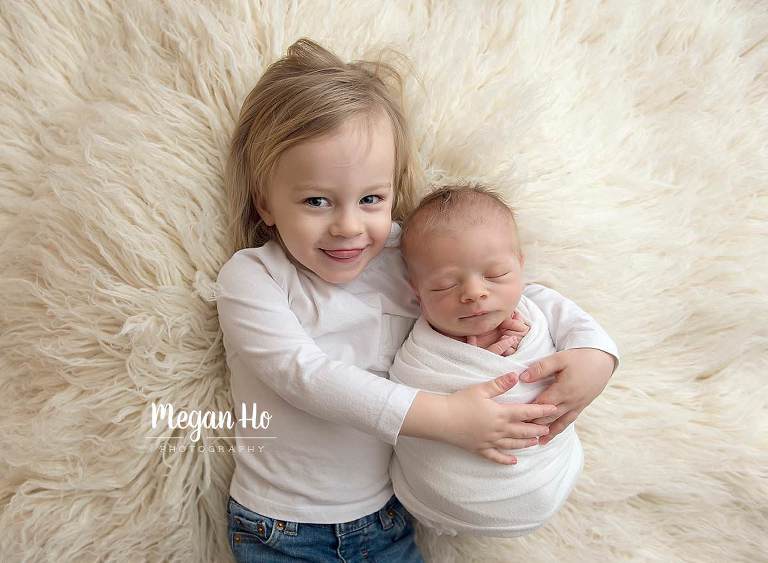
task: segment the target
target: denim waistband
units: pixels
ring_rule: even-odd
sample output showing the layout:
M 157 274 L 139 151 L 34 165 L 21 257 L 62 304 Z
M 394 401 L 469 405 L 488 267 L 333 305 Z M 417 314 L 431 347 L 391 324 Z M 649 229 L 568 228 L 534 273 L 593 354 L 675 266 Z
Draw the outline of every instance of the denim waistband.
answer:
M 232 508 L 235 519 L 241 515 L 245 518 L 253 521 L 254 532 L 261 536 L 268 536 L 273 526 L 277 526 L 285 535 L 294 536 L 298 534 L 299 528 L 305 526 L 328 529 L 338 537 L 358 531 L 377 521 L 381 524 L 382 529 L 388 529 L 395 524 L 395 517 L 400 505 L 398 499 L 393 495 L 383 507 L 375 512 L 352 521 L 333 524 L 305 523 L 284 520 L 260 515 L 251 511 L 230 497 L 235 504 Z M 267 526 L 260 530 L 257 526 L 258 521 L 263 522 L 262 526 Z
M 379 520 L 383 528 L 388 528 L 392 525 L 395 513 L 391 508 L 400 503 L 394 495 L 389 500 L 386 505 L 376 512 L 362 517 L 356 520 L 343 523 L 331 524 L 328 526 L 333 526 L 338 537 L 357 531 L 369 525 L 376 520 Z

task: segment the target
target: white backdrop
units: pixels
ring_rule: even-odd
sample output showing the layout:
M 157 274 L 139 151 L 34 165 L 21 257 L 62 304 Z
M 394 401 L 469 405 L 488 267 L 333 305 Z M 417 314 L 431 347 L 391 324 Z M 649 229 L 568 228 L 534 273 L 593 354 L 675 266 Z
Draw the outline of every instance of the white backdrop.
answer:
M 422 158 L 431 179 L 467 177 L 502 186 L 518 210 L 530 277 L 562 292 L 595 316 L 618 342 L 623 360 L 609 387 L 577 421 L 586 456 L 585 471 L 565 508 L 541 531 L 516 541 L 435 537 L 419 527 L 418 539 L 428 561 L 755 561 L 768 554 L 768 323 L 766 240 L 768 232 L 768 8 L 762 2 L 706 1 L 439 2 L 133 2 L 4 2 L 0 7 L 0 284 L 3 300 L 0 336 L 0 551 L 2 560 L 228 561 L 225 503 L 233 462 L 227 453 L 190 452 L 161 455 L 146 421 L 151 401 L 166 401 L 181 409 L 228 410 L 228 375 L 210 286 L 227 258 L 222 173 L 229 135 L 243 99 L 265 67 L 302 35 L 317 40 L 347 58 L 363 58 L 383 46 L 395 47 L 411 58 L 406 99 Z M 208 433 L 207 443 L 228 444 Z

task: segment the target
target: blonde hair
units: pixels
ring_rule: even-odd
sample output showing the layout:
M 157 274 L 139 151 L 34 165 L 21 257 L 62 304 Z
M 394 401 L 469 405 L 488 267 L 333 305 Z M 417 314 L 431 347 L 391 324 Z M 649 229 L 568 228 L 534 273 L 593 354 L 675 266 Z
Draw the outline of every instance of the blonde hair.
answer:
M 505 202 L 501 194 L 488 186 L 474 183 L 435 186 L 421 201 L 417 207 L 403 222 L 400 243 L 402 255 L 406 263 L 413 258 L 414 248 L 429 234 L 440 231 L 460 230 L 468 226 L 486 223 L 494 218 L 509 222 L 514 232 L 515 251 L 520 255 L 521 250 L 514 209 Z
M 400 221 L 413 209 L 422 179 L 422 173 L 417 161 L 415 148 L 403 112 L 403 78 L 393 65 L 381 61 L 384 50 L 377 61 L 355 61 L 348 63 L 309 39 L 301 38 L 289 47 L 286 55 L 269 66 L 243 103 L 233 136 L 226 166 L 224 180 L 229 206 L 229 230 L 234 252 L 243 248 L 260 246 L 273 239 L 282 245 L 277 228 L 265 225 L 256 208 L 264 202 L 269 182 L 282 152 L 299 143 L 332 132 L 352 117 L 384 111 L 392 124 L 395 143 L 394 195 L 392 218 Z M 387 50 L 393 54 L 405 60 L 398 52 Z

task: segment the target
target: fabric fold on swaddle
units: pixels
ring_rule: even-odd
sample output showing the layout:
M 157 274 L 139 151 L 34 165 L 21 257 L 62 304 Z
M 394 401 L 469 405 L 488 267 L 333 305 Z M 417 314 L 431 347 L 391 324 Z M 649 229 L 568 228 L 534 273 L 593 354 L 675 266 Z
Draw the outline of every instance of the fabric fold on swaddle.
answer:
M 510 451 L 519 459 L 515 466 L 501 465 L 446 443 L 404 436 L 398 438 L 390 469 L 395 494 L 412 515 L 439 534 L 467 533 L 481 536 L 512 537 L 528 533 L 543 525 L 562 505 L 570 493 L 583 466 L 583 451 L 572 423 L 568 428 L 546 445 Z M 514 355 L 505 357 L 453 339 L 435 331 L 422 315 L 416 322 L 411 333 L 398 352 L 390 371 L 390 380 L 436 393 L 447 394 L 511 371 L 521 373 L 528 365 L 555 352 L 544 313 L 523 295 L 516 311 L 532 325 Z M 549 378 L 537 383 L 520 383 L 495 400 L 506 403 L 530 403 L 554 380 Z

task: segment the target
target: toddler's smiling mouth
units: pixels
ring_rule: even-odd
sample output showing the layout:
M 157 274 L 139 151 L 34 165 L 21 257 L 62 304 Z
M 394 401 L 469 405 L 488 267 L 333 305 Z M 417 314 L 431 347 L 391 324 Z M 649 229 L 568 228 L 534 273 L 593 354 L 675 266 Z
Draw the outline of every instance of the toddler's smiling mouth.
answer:
M 356 248 L 354 249 L 321 249 L 327 256 L 335 260 L 342 261 L 348 261 L 353 259 L 361 255 L 365 248 Z

